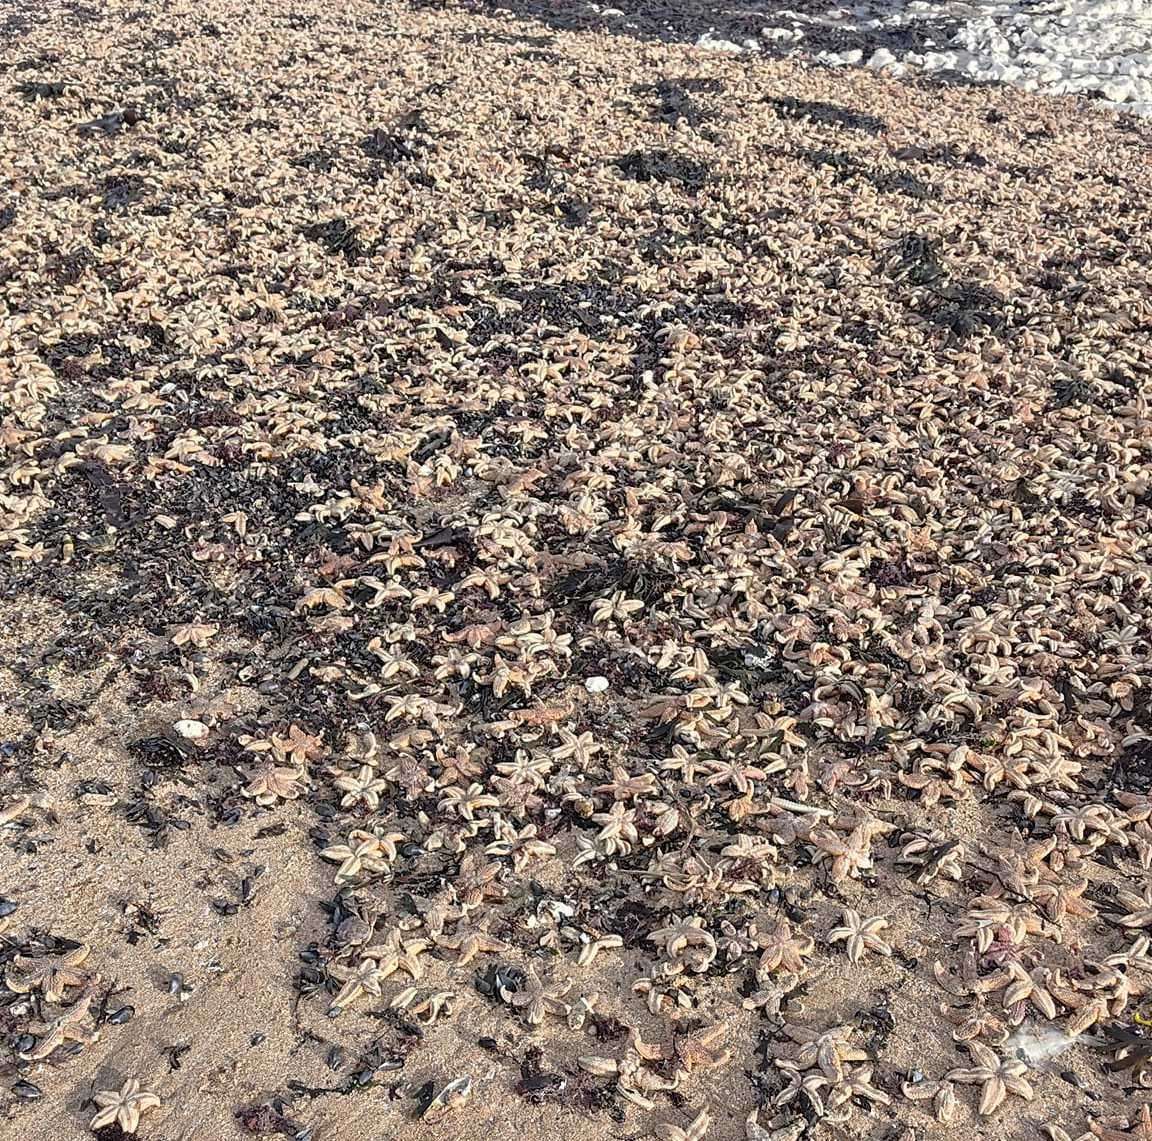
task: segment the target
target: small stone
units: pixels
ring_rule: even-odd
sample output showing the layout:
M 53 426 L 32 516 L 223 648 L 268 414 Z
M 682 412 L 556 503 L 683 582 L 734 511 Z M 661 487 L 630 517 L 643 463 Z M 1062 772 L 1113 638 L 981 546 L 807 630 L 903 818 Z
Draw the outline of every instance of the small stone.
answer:
M 587 678 L 584 684 L 587 691 L 592 694 L 602 693 L 608 690 L 610 685 L 609 681 L 606 677 L 597 675 Z
M 201 721 L 192 719 L 182 719 L 175 722 L 174 728 L 181 737 L 191 740 L 198 740 L 207 736 L 209 732 L 209 727 Z
M 871 69 L 876 70 L 889 66 L 897 61 L 895 55 L 887 49 L 881 48 L 874 52 L 867 62 L 866 66 Z
M 1129 80 L 1116 80 L 1101 85 L 1101 90 L 1105 98 L 1113 102 L 1124 102 L 1130 99 L 1132 94 L 1132 86 Z
M 696 42 L 697 48 L 733 53 L 743 53 L 749 49 L 735 42 L 715 36 L 709 31 L 700 36 Z

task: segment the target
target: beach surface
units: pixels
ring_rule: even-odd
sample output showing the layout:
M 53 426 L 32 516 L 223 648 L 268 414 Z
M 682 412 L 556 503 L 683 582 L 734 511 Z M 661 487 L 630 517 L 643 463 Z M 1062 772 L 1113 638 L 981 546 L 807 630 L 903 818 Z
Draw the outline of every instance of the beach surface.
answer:
M 709 48 L 594 27 L 563 27 L 547 13 L 425 3 L 110 3 L 7 6 L 0 71 L 0 1133 L 19 1141 L 457 1138 L 730 1140 L 1149 1137 L 1152 805 L 1150 566 L 1152 305 L 1147 191 L 1152 122 L 1082 98 Z

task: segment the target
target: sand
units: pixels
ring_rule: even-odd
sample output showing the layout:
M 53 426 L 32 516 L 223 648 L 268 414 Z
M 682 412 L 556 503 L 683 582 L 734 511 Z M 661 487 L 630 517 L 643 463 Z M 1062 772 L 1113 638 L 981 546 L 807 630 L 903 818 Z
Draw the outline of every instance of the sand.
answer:
M 1152 500 L 1147 181 L 1152 126 L 1079 103 L 727 55 L 448 5 L 211 3 L 9 6 L 0 47 L 0 390 L 3 400 L 0 536 L 0 898 L 16 905 L 0 924 L 0 1134 L 28 1141 L 88 1137 L 97 1093 L 141 1082 L 140 1138 L 694 1138 L 781 1138 L 1042 1137 L 1041 1127 L 1133 1137 L 1152 1076 L 1117 1036 L 1146 1035 L 1150 764 L 1148 518 Z M 981 1117 L 980 1048 L 993 1049 L 1017 1089 Z M 72 1012 L 81 1035 L 40 1058 L 53 1021 Z M 78 974 L 54 990 L 36 971 L 71 950 Z M 346 977 L 367 962 L 380 994 L 349 995 Z M 430 1098 L 466 1077 L 470 1096 L 440 1112 Z M 359 870 L 333 851 L 344 845 L 371 857 Z M 974 1052 L 957 1041 L 983 1011 Z M 804 1052 L 806 1032 L 844 1049 Z

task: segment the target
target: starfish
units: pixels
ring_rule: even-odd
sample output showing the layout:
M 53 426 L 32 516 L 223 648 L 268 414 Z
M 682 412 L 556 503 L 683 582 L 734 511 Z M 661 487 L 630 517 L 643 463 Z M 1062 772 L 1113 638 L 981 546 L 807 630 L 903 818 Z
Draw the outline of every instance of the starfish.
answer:
M 333 785 L 344 794 L 340 802 L 342 808 L 352 808 L 362 803 L 368 811 L 375 811 L 379 806 L 380 795 L 388 790 L 388 781 L 376 775 L 375 769 L 370 764 L 360 764 L 355 774 L 345 773 L 333 780 Z
M 864 917 L 857 911 L 850 909 L 843 910 L 842 925 L 832 930 L 827 937 L 830 943 L 845 941 L 847 946 L 847 954 L 850 962 L 857 964 L 867 949 L 887 957 L 892 954 L 891 945 L 879 936 L 879 932 L 890 925 L 888 920 L 881 916 Z
M 706 1136 L 711 1120 L 709 1113 L 706 1109 L 702 1109 L 692 1122 L 685 1128 L 671 1124 L 661 1124 L 657 1126 L 657 1134 L 664 1141 L 701 1141 Z
M 827 1101 L 829 1110 L 835 1110 L 855 1098 L 862 1098 L 877 1104 L 887 1105 L 891 1104 L 891 1097 L 886 1092 L 872 1085 L 873 1065 L 863 1065 L 855 1070 L 847 1072 L 843 1081 L 836 1083 L 829 1094 Z
M 846 838 L 827 827 L 813 829 L 809 839 L 816 849 L 815 857 L 817 862 L 827 862 L 829 866 L 829 877 L 835 882 L 858 877 L 859 873 L 872 868 L 871 843 L 876 836 L 893 830 L 893 826 L 874 819 L 867 819 L 859 823 Z
M 457 995 L 450 991 L 436 991 L 421 998 L 418 989 L 414 986 L 410 986 L 396 995 L 389 1004 L 391 1009 L 402 1009 L 419 1023 L 431 1026 L 442 1014 L 450 1015 Z
M 86 1046 L 96 1041 L 101 1036 L 90 1016 L 90 1008 L 93 998 L 92 991 L 85 991 L 74 1004 L 54 1019 L 46 1022 L 34 1022 L 30 1028 L 40 1039 L 34 1048 L 20 1054 L 22 1060 L 39 1061 L 48 1058 L 56 1049 L 70 1041 Z
M 759 1108 L 754 1108 L 747 1117 L 745 1123 L 745 1133 L 746 1141 L 797 1141 L 808 1128 L 808 1122 L 802 1117 L 797 1117 L 790 1123 L 778 1129 L 768 1130 L 759 1124 Z
M 329 1016 L 336 1016 L 362 995 L 367 994 L 379 997 L 383 983 L 393 971 L 384 970 L 379 961 L 365 956 L 355 967 L 335 965 L 329 968 L 329 974 L 344 984 L 330 1003 Z
M 776 1096 L 772 1105 L 783 1108 L 793 1102 L 797 1103 L 796 1107 L 807 1117 L 810 1113 L 816 1120 L 825 1116 L 825 1105 L 822 1091 L 830 1085 L 829 1080 L 822 1071 L 806 1071 L 795 1062 L 787 1059 L 775 1059 L 775 1065 L 779 1071 L 787 1076 L 787 1084 Z
M 479 928 L 460 928 L 450 936 L 438 935 L 434 945 L 458 952 L 457 965 L 464 965 L 470 962 L 480 953 L 489 953 L 502 954 L 508 952 L 511 948 L 509 944 Z
M 421 979 L 424 973 L 423 965 L 419 961 L 419 956 L 430 947 L 430 943 L 423 939 L 404 939 L 399 931 L 393 930 L 385 937 L 382 943 L 366 948 L 365 955 L 376 958 L 381 969 L 389 975 L 401 969 L 413 979 Z
M 1109 1126 L 1099 1121 L 1090 1121 L 1090 1133 L 1102 1141 L 1152 1141 L 1152 1104 L 1146 1102 L 1132 1119 L 1118 1126 Z
M 135 1133 L 143 1113 L 161 1104 L 161 1099 L 153 1093 L 142 1089 L 138 1079 L 133 1078 L 125 1081 L 119 1091 L 98 1091 L 93 1098 L 99 1109 L 89 1126 L 94 1132 L 116 1123 L 125 1134 Z
M 1116 898 L 1121 904 L 1129 909 L 1129 913 L 1121 917 L 1117 921 L 1121 926 L 1130 928 L 1141 927 L 1152 927 L 1152 886 L 1145 889 L 1142 895 L 1138 895 L 1134 892 L 1121 890 L 1116 893 Z
M 219 627 L 214 624 L 189 622 L 171 628 L 170 639 L 172 644 L 179 647 L 188 644 L 201 649 L 206 648 L 209 640 L 219 632 Z
M 615 1076 L 621 1096 L 643 1109 L 650 1110 L 655 1109 L 655 1104 L 648 1095 L 655 1092 L 678 1089 L 681 1077 L 677 1071 L 670 1080 L 645 1068 L 644 1063 L 654 1051 L 659 1058 L 665 1057 L 661 1047 L 648 1047 L 639 1041 L 638 1036 L 633 1032 L 632 1043 L 619 1060 L 602 1056 L 584 1056 L 577 1059 L 580 1068 L 594 1075 L 604 1077 Z M 643 1054 L 638 1050 L 637 1046 L 643 1047 Z
M 1004 988 L 1003 1001 L 1004 1008 L 1010 1015 L 1010 1021 L 1015 1024 L 1023 1020 L 1028 1002 L 1049 1020 L 1054 1020 L 1058 1014 L 1055 1000 L 1047 987 L 1048 973 L 1038 968 L 1030 972 L 1017 962 L 1008 962 L 1003 973 Z
M 727 1029 L 725 1024 L 719 1023 L 709 1027 L 705 1027 L 690 1034 L 676 1035 L 674 1045 L 676 1059 L 687 1074 L 699 1070 L 710 1070 L 717 1069 L 727 1064 L 732 1059 L 732 1051 L 726 1048 L 712 1049 L 712 1044 L 726 1035 Z
M 253 771 L 248 782 L 241 791 L 243 795 L 254 800 L 257 805 L 268 807 L 276 805 L 279 800 L 290 800 L 297 799 L 301 792 L 299 784 L 304 775 L 302 771 L 294 767 L 278 765 L 273 760 L 267 760 Z
M 772 973 L 781 969 L 794 974 L 802 974 L 805 970 L 803 958 L 812 954 L 814 949 L 814 942 L 810 937 L 803 935 L 794 935 L 791 924 L 785 919 L 776 924 L 772 931 L 758 937 L 758 944 L 762 951 L 757 973 Z
M 1002 1060 L 994 1050 L 975 1041 L 969 1041 L 967 1049 L 978 1065 L 970 1068 L 956 1068 L 944 1075 L 945 1080 L 982 1085 L 981 1098 L 977 1112 L 982 1116 L 988 1116 L 995 1112 L 1011 1092 L 1027 1101 L 1033 1098 L 1033 1086 L 1022 1076 L 1029 1070 L 1025 1063 L 1017 1059 Z
M 932 1100 L 934 1116 L 942 1124 L 949 1124 L 954 1116 L 957 1103 L 952 1084 L 947 1081 L 922 1081 L 917 1083 L 903 1082 L 900 1089 L 904 1097 L 911 1101 Z
M 564 1015 L 568 1014 L 568 1005 L 562 1001 L 564 997 L 571 988 L 571 982 L 564 984 L 545 984 L 533 967 L 527 971 L 526 982 L 522 989 L 512 992 L 501 991 L 501 996 L 517 1009 L 524 1008 L 526 1020 L 530 1025 L 539 1025 L 547 1012 Z
M 838 1026 L 823 1030 L 796 1024 L 786 1024 L 783 1029 L 790 1038 L 801 1046 L 793 1062 L 803 1071 L 817 1067 L 830 1082 L 838 1083 L 844 1080 L 846 1063 L 868 1061 L 868 1053 L 848 1041 L 852 1030 L 846 1026 Z
M 340 884 L 357 879 L 364 873 L 379 874 L 388 871 L 397 854 L 396 843 L 405 839 L 405 835 L 398 833 L 388 833 L 382 836 L 360 829 L 355 829 L 349 835 L 347 843 L 330 846 L 320 852 L 321 858 L 340 863 L 333 882 Z
M 648 937 L 649 941 L 662 946 L 669 957 L 676 958 L 688 947 L 701 945 L 715 948 L 715 941 L 713 936 L 703 928 L 704 920 L 698 916 L 690 916 L 683 918 L 673 915 L 668 926 L 652 931 Z
M 290 726 L 286 736 L 273 733 L 270 738 L 273 750 L 299 767 L 305 766 L 308 762 L 324 755 L 325 745 L 323 737 L 309 733 L 293 722 Z
M 1097 913 L 1096 908 L 1088 901 L 1081 898 L 1090 885 L 1088 879 L 1080 879 L 1071 884 L 1053 884 L 1045 883 L 1037 884 L 1032 890 L 1032 898 L 1043 907 L 1049 919 L 1054 923 L 1060 923 L 1069 915 L 1093 919 Z
M 581 946 L 578 957 L 577 964 L 581 966 L 591 966 L 602 951 L 618 949 L 623 947 L 623 939 L 618 935 L 610 934 L 593 940 Z
M 16 954 L 5 974 L 5 982 L 9 989 L 18 993 L 28 993 L 39 988 L 48 1002 L 57 1002 L 63 997 L 67 986 L 84 986 L 89 980 L 88 974 L 78 969 L 90 955 L 90 946 L 81 944 L 59 955 L 47 955 L 34 958 Z
M 984 997 L 978 997 L 971 1005 L 952 1007 L 945 1003 L 940 1004 L 939 1011 L 955 1028 L 952 1033 L 953 1039 L 958 1042 L 966 1042 L 976 1038 L 986 1038 L 994 1045 L 1000 1045 L 1007 1039 L 1009 1032 L 1004 1020 L 986 1008 Z

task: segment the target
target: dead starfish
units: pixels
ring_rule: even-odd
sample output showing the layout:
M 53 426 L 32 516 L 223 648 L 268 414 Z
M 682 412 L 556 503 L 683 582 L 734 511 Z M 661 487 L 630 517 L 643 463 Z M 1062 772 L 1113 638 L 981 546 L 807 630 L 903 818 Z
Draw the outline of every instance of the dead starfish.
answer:
M 21 1058 L 30 1061 L 38 1061 L 48 1058 L 56 1049 L 70 1041 L 79 1043 L 84 1046 L 90 1045 L 101 1036 L 90 1016 L 90 1009 L 93 998 L 92 992 L 88 989 L 69 1008 L 52 1020 L 32 1023 L 30 1030 L 40 1038 L 34 1048 L 20 1054 Z
M 784 1026 L 784 1032 L 795 1042 L 801 1046 L 794 1059 L 796 1065 L 803 1070 L 818 1067 L 830 1082 L 838 1083 L 844 1080 L 844 1067 L 846 1063 L 867 1061 L 869 1056 L 866 1051 L 852 1044 L 850 1040 L 851 1028 L 847 1026 L 837 1026 L 822 1030 L 798 1024 L 789 1023 Z
M 510 944 L 479 928 L 465 927 L 456 931 L 450 936 L 439 935 L 434 939 L 435 945 L 458 953 L 457 965 L 464 965 L 472 961 L 478 954 L 485 953 L 503 954 L 511 949 Z
M 143 1113 L 161 1104 L 161 1099 L 152 1092 L 142 1089 L 138 1079 L 127 1079 L 118 1091 L 104 1090 L 94 1094 L 93 1099 L 99 1109 L 91 1121 L 90 1127 L 94 1132 L 116 1123 L 125 1134 L 135 1133 Z
M 762 954 L 759 962 L 758 973 L 771 973 L 781 969 L 796 974 L 802 974 L 805 970 L 803 959 L 814 952 L 814 941 L 806 935 L 794 935 L 791 924 L 786 920 L 782 920 L 770 931 L 758 936 L 758 941 Z
M 652 1093 L 677 1089 L 681 1079 L 677 1071 L 670 1080 L 645 1068 L 644 1061 L 665 1056 L 663 1047 L 654 1047 L 640 1042 L 634 1031 L 632 1041 L 621 1059 L 602 1056 L 584 1056 L 577 1059 L 580 1068 L 596 1076 L 615 1076 L 620 1096 L 643 1109 L 650 1110 L 656 1107 L 648 1095 Z M 643 1048 L 643 1053 L 639 1051 L 638 1046 Z
M 674 1041 L 674 1051 L 676 1059 L 685 1072 L 691 1073 L 697 1070 L 713 1070 L 725 1065 L 732 1059 L 732 1051 L 726 1048 L 712 1049 L 712 1044 L 726 1035 L 728 1029 L 722 1022 L 687 1034 L 676 1034 Z
M 1023 1075 L 1029 1070 L 1023 1061 L 1016 1059 L 1002 1060 L 995 1050 L 976 1041 L 969 1041 L 967 1048 L 978 1066 L 967 1068 L 956 1068 L 945 1074 L 945 1080 L 982 1085 L 981 1098 L 977 1112 L 982 1116 L 988 1116 L 995 1112 L 1010 1093 L 1030 1101 L 1033 1096 L 1033 1088 Z
M 376 959 L 365 956 L 355 967 L 337 965 L 329 967 L 329 974 L 343 985 L 330 1004 L 329 1015 L 334 1017 L 364 994 L 380 997 L 383 982 L 394 972 L 384 970 Z
M 537 1025 L 542 1022 L 546 1013 L 564 1015 L 568 1014 L 568 1005 L 562 1000 L 571 988 L 572 983 L 558 984 L 547 984 L 542 981 L 534 968 L 527 970 L 525 985 L 517 991 L 501 992 L 501 996 L 515 1008 L 525 1010 L 525 1017 L 529 1025 Z
M 67 988 L 84 986 L 91 976 L 77 968 L 86 961 L 90 953 L 90 946 L 81 944 L 61 954 L 32 957 L 16 954 L 5 974 L 5 982 L 9 989 L 18 993 L 29 993 L 37 989 L 41 990 L 46 1000 L 55 1003 L 63 997 Z
M 1109 1124 L 1096 1120 L 1090 1122 L 1090 1133 L 1102 1141 L 1152 1141 L 1152 1104 L 1145 1103 L 1133 1118 L 1125 1122 Z
M 657 1126 L 657 1135 L 664 1141 L 701 1141 L 706 1136 L 711 1120 L 710 1115 L 706 1109 L 702 1109 L 692 1122 L 685 1128 L 672 1124 L 661 1124 Z
M 892 954 L 892 946 L 880 936 L 880 932 L 889 925 L 888 920 L 882 916 L 863 917 L 857 910 L 845 909 L 842 914 L 842 925 L 833 929 L 828 936 L 829 943 L 845 941 L 849 962 L 858 963 L 866 951 L 870 950 L 885 957 Z

